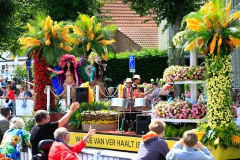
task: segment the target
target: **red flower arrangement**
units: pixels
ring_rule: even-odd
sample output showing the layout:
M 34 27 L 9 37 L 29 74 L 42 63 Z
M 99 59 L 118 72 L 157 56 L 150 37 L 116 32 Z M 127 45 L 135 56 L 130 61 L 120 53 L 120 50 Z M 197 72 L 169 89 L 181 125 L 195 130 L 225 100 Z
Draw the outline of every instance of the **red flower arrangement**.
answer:
M 46 110 L 47 106 L 47 96 L 44 92 L 45 88 L 45 86 L 50 85 L 51 85 L 50 76 L 50 74 L 47 68 L 49 65 L 46 60 L 42 57 L 35 53 L 34 55 L 33 53 L 34 64 L 34 68 L 33 68 L 35 73 L 34 80 L 34 93 L 35 91 L 34 98 L 34 109 L 35 111 L 40 110 Z M 50 99 L 50 105 L 52 109 L 54 106 L 54 96 L 51 92 Z M 36 52 L 35 50 L 34 52 Z

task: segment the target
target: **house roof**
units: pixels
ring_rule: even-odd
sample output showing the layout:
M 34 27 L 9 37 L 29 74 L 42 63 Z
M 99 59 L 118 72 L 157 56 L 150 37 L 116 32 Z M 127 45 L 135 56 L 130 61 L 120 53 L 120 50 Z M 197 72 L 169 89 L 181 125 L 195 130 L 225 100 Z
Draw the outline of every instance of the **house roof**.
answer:
M 130 9 L 129 5 L 127 5 L 123 4 L 121 0 L 115 0 L 114 3 L 106 5 L 101 10 L 106 13 L 105 14 L 104 16 L 111 17 L 111 20 L 105 20 L 105 25 L 109 25 L 113 24 L 119 26 L 118 30 L 131 39 L 136 43 L 142 47 L 147 47 L 156 48 L 158 45 L 158 30 L 157 25 L 155 21 L 151 20 L 143 24 L 144 20 L 149 19 L 149 17 L 142 17 L 134 11 L 130 10 Z

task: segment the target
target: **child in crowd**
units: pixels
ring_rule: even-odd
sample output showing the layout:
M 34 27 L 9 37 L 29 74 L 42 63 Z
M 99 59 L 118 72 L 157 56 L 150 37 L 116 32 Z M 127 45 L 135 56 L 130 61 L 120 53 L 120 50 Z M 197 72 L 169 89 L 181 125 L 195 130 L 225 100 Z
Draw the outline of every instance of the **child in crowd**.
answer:
M 152 122 L 151 123 L 149 126 L 149 130 L 150 130 L 147 134 L 142 136 L 142 141 L 141 141 L 138 153 L 138 155 L 137 159 L 140 160 L 165 160 L 165 157 L 166 155 L 169 151 L 168 145 L 167 144 L 163 138 L 165 127 L 166 126 L 165 122 L 164 122 L 160 120 L 156 120 Z
M 199 143 L 196 133 L 193 131 L 192 130 L 184 132 L 183 138 L 178 141 L 173 147 L 171 151 L 167 154 L 166 159 L 167 160 L 213 160 L 215 159 L 208 149 L 200 142 Z

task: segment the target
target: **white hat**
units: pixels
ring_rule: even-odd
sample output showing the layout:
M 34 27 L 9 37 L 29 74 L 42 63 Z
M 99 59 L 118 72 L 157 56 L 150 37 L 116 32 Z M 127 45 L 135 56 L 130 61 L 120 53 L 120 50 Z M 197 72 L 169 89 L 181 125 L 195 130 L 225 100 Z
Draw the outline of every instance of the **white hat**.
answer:
M 141 75 L 134 75 L 133 79 L 137 78 L 135 79 L 141 79 L 140 76 Z
M 125 82 L 127 83 L 128 82 L 132 82 L 132 79 L 130 78 L 126 78 Z

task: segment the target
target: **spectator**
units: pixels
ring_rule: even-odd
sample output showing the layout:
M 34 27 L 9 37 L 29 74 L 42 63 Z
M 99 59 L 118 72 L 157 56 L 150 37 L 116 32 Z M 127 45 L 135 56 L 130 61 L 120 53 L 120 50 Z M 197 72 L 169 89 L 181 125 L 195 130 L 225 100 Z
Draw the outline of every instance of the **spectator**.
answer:
M 6 88 L 6 84 L 5 79 L 1 79 L 0 82 L 1 82 L 1 86 L 5 86 Z
M 70 134 L 66 128 L 62 127 L 55 130 L 54 135 L 55 140 L 52 145 L 49 152 L 48 156 L 49 160 L 66 160 L 64 159 L 71 160 L 78 160 L 78 158 L 77 154 L 79 154 L 86 144 L 89 138 L 96 133 L 96 131 L 95 129 L 91 129 L 91 125 L 87 134 L 81 141 L 76 144 L 72 146 L 69 146 L 68 144 L 70 140 Z
M 0 145 L 2 140 L 2 139 L 5 132 L 5 131 L 9 129 L 9 122 L 8 120 L 10 116 L 10 111 L 9 107 L 8 107 L 2 106 L 4 107 L 0 107 Z
M 198 102 L 199 104 L 204 103 L 204 97 L 202 93 L 201 89 L 198 89 L 198 94 L 197 99 L 198 97 Z
M 29 91 L 27 87 L 24 87 L 24 93 L 25 91 L 24 97 L 28 98 L 28 99 L 32 97 L 32 93 Z
M 33 156 L 38 154 L 38 142 L 44 139 L 53 139 L 54 141 L 54 137 L 53 134 L 56 129 L 65 125 L 68 121 L 71 116 L 79 107 L 79 103 L 77 102 L 76 102 L 72 104 L 69 111 L 58 121 L 54 122 L 50 122 L 50 117 L 49 112 L 48 112 L 45 110 L 38 110 L 35 114 L 36 125 L 33 128 L 32 127 L 30 140 L 32 145 L 32 154 Z
M 7 93 L 6 86 L 2 86 L 1 89 L 1 90 L 3 93 L 4 94 L 0 97 L 5 98 L 7 97 Z
M 12 80 L 11 83 L 11 89 L 14 93 L 15 94 L 16 94 L 17 88 L 15 84 L 15 81 Z
M 165 122 L 164 122 L 160 120 L 156 120 L 152 122 L 151 123 L 149 126 L 149 130 L 150 130 L 147 134 L 142 136 L 142 140 L 140 143 L 140 147 L 139 147 L 137 159 L 140 160 L 165 160 L 165 157 L 169 151 L 168 145 L 167 144 L 163 138 L 165 127 L 166 126 Z
M 1 87 L 0 89 L 0 97 L 4 96 L 3 95 L 3 92 Z
M 25 98 L 24 94 L 25 94 L 23 86 L 22 88 L 21 86 L 19 90 L 20 92 L 18 96 L 18 99 L 24 99 Z M 27 94 L 26 93 L 26 95 L 27 95 Z
M 29 133 L 23 129 L 24 127 L 24 122 L 22 118 L 17 117 L 13 117 L 10 123 L 10 125 L 9 130 L 6 131 L 3 137 L 2 144 L 1 143 L 0 153 L 5 154 L 3 155 L 7 158 L 10 158 L 16 160 L 20 160 L 20 153 L 25 146 L 31 147 L 30 141 L 29 138 Z
M 13 105 L 15 97 L 14 93 L 11 89 L 11 86 L 9 85 L 7 85 L 7 92 L 6 101 L 4 102 L 9 103 L 8 106 L 10 109 L 11 110 L 11 114 L 13 114 L 13 108 L 14 110 L 13 106 L 15 105 Z M 9 102 L 10 100 L 10 104 Z
M 200 142 L 198 140 L 197 136 L 195 132 L 191 130 L 192 131 L 188 131 L 184 132 L 183 138 L 178 141 L 173 147 L 171 151 L 167 154 L 166 159 L 169 160 L 209 160 L 214 160 L 214 158 L 208 149 Z

